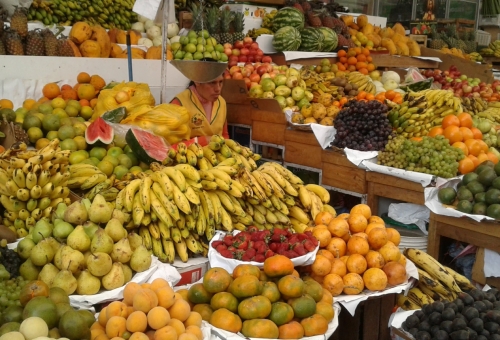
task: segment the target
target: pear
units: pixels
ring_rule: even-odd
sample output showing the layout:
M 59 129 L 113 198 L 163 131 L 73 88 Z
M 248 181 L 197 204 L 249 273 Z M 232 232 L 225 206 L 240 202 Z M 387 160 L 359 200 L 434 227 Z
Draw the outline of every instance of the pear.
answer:
M 93 238 L 92 239 L 91 243 L 91 247 L 90 249 L 92 253 L 101 252 L 103 252 L 109 254 L 112 252 L 114 243 L 112 238 L 101 228 L 99 228 L 95 233 Z
M 111 257 L 114 262 L 118 262 L 125 263 L 129 262 L 130 259 L 133 253 L 133 252 L 130 246 L 129 241 L 127 237 L 120 239 L 117 243 L 114 244 L 112 254 L 111 252 Z
M 138 234 L 134 232 L 130 232 L 127 236 L 128 240 L 129 238 L 129 243 L 132 250 L 133 251 L 139 246 L 143 244 L 142 237 Z
M 108 222 L 111 218 L 112 213 L 113 209 L 109 206 L 102 195 L 97 194 L 94 199 L 90 208 L 88 217 L 90 221 L 98 224 L 100 223 L 104 223 Z
M 84 264 L 84 256 L 80 251 L 76 250 L 75 250 L 70 247 L 71 251 L 69 251 L 64 254 L 63 253 L 61 265 L 63 269 L 66 269 L 73 273 L 71 274 L 76 274 L 84 267 L 83 262 Z
M 152 260 L 151 256 L 147 249 L 144 245 L 141 245 L 135 249 L 131 257 L 129 265 L 130 265 L 131 269 L 137 272 L 142 272 L 150 268 Z
M 111 270 L 113 262 L 109 254 L 101 252 L 97 252 L 90 255 L 87 259 L 87 263 L 86 263 L 88 271 L 93 275 L 98 277 L 106 275 Z
M 64 214 L 64 220 L 69 223 L 77 225 L 81 225 L 82 224 L 86 221 L 88 217 L 88 213 L 87 210 L 84 205 L 77 201 L 75 201 L 67 208 Z
M 51 263 L 47 263 L 49 264 L 44 265 L 38 276 L 38 279 L 44 282 L 50 287 L 52 286 L 52 283 L 55 277 L 59 272 L 59 270 L 56 266 Z
M 28 281 L 37 280 L 38 276 L 40 272 L 41 268 L 36 266 L 32 263 L 30 259 L 28 259 L 19 267 L 19 272 L 24 279 Z
M 68 207 L 65 203 L 59 203 L 56 208 L 57 209 L 53 212 L 53 216 L 52 217 L 54 222 L 57 218 L 58 219 L 64 220 L 64 214 Z
M 44 219 L 42 219 L 37 222 L 32 230 L 32 237 L 34 242 L 36 243 L 40 242 L 43 239 L 48 237 L 52 235 L 53 226 L 48 222 Z
M 105 228 L 104 229 L 108 235 L 112 238 L 115 243 L 122 239 L 122 238 L 127 237 L 127 232 L 120 221 L 117 219 L 111 218 L 108 222 Z
M 20 241 L 19 242 L 17 246 L 17 252 L 20 257 L 25 260 L 30 257 L 31 251 L 34 246 L 35 246 L 35 242 L 31 239 L 25 237 Z
M 45 239 L 51 246 L 54 252 L 54 255 L 57 252 L 60 247 L 61 243 L 58 241 L 53 237 L 49 237 Z
M 89 250 L 87 250 L 87 251 L 83 253 L 84 257 L 84 258 L 85 268 L 86 266 L 86 265 L 88 257 L 92 255 L 91 251 Z
M 123 264 L 122 268 L 124 273 L 125 283 L 130 282 L 133 276 L 133 272 L 131 268 L 126 264 Z
M 92 202 L 87 198 L 85 198 L 81 200 L 81 204 L 83 204 L 86 209 L 87 212 L 90 211 L 91 206 Z
M 62 269 L 54 278 L 53 282 L 52 283 L 52 287 L 58 287 L 62 289 L 69 295 L 73 294 L 76 291 L 77 287 L 77 280 L 73 275 L 71 271 L 66 269 Z
M 43 266 L 48 263 L 50 263 L 53 259 L 55 254 L 53 249 L 50 243 L 46 240 L 42 240 L 32 248 L 30 256 L 31 261 L 34 265 L 39 266 Z
M 65 240 L 71 233 L 74 229 L 74 227 L 69 223 L 61 219 L 56 219 L 54 222 L 54 228 L 52 233 L 54 237 L 60 240 Z
M 77 280 L 77 287 L 76 292 L 80 295 L 93 295 L 99 292 L 101 284 L 100 280 L 96 277 L 91 274 L 88 270 L 84 270 L 80 275 Z
M 102 282 L 102 286 L 107 290 L 112 290 L 123 286 L 125 282 L 124 272 L 123 271 L 122 265 L 120 262 L 117 262 L 113 263 L 112 268 L 109 273 L 108 273 L 102 277 L 101 282 Z
M 86 234 L 82 225 L 78 225 L 74 230 L 68 237 L 67 240 L 67 244 L 74 249 L 79 251 L 83 253 L 89 249 L 91 244 L 91 240 L 89 236 Z
M 54 265 L 60 270 L 63 268 L 62 263 L 62 259 L 65 254 L 73 250 L 72 248 L 66 245 L 61 245 L 55 254 L 53 261 Z
M 90 221 L 86 221 L 83 225 L 83 227 L 86 233 L 86 234 L 90 237 L 91 241 L 96 231 L 98 230 L 99 226 L 96 224 Z
M 122 225 L 127 224 L 130 220 L 130 214 L 117 209 L 114 209 L 112 215 L 112 219 L 118 219 L 121 223 Z

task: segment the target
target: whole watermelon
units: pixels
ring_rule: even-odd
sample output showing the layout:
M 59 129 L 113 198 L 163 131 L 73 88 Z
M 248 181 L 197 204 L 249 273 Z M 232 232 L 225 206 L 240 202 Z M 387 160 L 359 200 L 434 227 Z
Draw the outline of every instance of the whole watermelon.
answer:
M 320 29 L 319 27 L 320 32 L 323 34 L 324 38 L 323 43 L 323 47 L 322 51 L 324 52 L 328 52 L 333 51 L 337 48 L 338 42 L 338 37 L 336 33 L 336 32 L 329 28 L 325 27 L 321 27 Z
M 305 19 L 304 14 L 297 9 L 292 7 L 285 7 L 278 11 L 273 19 L 273 29 L 275 32 L 282 28 L 287 26 L 291 26 L 300 30 L 300 29 L 304 28 Z
M 300 31 L 301 38 L 301 42 L 299 50 L 309 52 L 321 52 L 323 49 L 324 40 L 324 36 L 322 32 L 317 28 L 311 27 L 307 27 Z
M 286 51 L 297 51 L 301 43 L 301 36 L 299 30 L 291 26 L 286 26 L 282 28 L 275 32 L 272 44 L 275 50 L 279 52 Z

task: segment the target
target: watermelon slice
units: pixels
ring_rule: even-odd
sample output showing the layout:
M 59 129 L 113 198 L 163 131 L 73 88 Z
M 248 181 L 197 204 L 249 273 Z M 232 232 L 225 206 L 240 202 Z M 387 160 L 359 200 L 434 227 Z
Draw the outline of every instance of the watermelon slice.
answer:
M 99 141 L 105 144 L 109 144 L 113 142 L 114 134 L 114 130 L 105 120 L 99 117 L 87 127 L 85 134 L 85 138 L 87 143 L 91 145 Z
M 132 128 L 127 131 L 125 139 L 132 150 L 142 162 L 149 164 L 153 162 L 161 162 L 167 158 L 169 149 L 164 139 L 152 133 L 136 128 Z

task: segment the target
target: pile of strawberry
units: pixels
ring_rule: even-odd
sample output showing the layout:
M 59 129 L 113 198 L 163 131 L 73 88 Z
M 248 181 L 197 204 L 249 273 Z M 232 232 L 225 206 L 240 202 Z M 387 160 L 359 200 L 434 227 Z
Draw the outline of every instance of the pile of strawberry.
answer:
M 276 254 L 280 254 L 290 258 L 295 258 L 306 254 L 315 250 L 318 245 L 317 240 L 310 231 L 303 233 L 294 233 L 288 229 L 283 229 L 275 228 L 272 230 L 260 230 L 254 226 L 250 226 L 247 230 L 234 235 L 227 235 L 221 240 L 211 242 L 212 247 L 220 253 L 223 257 L 233 259 L 244 261 L 264 262 L 266 258 L 271 257 Z

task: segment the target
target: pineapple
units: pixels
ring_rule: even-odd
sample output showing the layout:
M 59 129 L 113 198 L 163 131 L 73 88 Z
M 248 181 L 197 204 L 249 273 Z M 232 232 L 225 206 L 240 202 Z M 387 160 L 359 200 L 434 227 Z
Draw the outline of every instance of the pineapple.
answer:
M 307 14 L 307 19 L 309 26 L 314 27 L 321 27 L 322 25 L 322 21 L 319 16 L 319 14 L 313 11 L 309 11 Z
M 220 27 L 220 10 L 216 7 L 212 7 L 207 9 L 207 14 L 206 12 L 207 20 L 207 28 L 210 35 L 212 37 L 218 42 L 216 43 L 220 43 L 220 33 L 219 35 Z
M 1 5 L 0 6 L 0 40 L 2 37 L 4 29 L 4 25 L 7 14 L 6 10 L 3 9 Z
M 457 42 L 457 48 L 463 51 L 464 52 L 466 52 L 467 48 L 467 44 L 465 42 L 468 38 L 468 34 L 465 30 L 465 32 L 462 32 L 459 36 L 459 38 Z M 458 33 L 457 34 L 458 36 Z
M 2 39 L 0 39 L 0 55 L 7 55 L 7 53 L 4 43 Z
M 26 43 L 25 47 L 26 55 L 35 56 L 43 56 L 45 55 L 45 51 L 44 40 L 41 34 L 39 29 L 29 31 L 27 36 Z
M 16 8 L 11 18 L 10 25 L 11 30 L 12 30 L 18 33 L 21 39 L 27 38 L 28 30 L 27 8 L 21 7 L 16 7 Z
M 6 50 L 8 55 L 24 55 L 24 47 L 21 38 L 18 33 L 12 30 L 10 30 L 4 33 L 4 42 Z
M 438 33 L 435 25 L 431 26 L 431 35 L 432 39 L 429 43 L 429 47 L 433 49 L 441 50 L 444 47 L 448 47 L 448 46 L 444 40 L 442 39 L 440 34 Z
M 72 48 L 69 44 L 67 38 L 63 38 L 58 40 L 58 55 L 62 57 L 73 57 L 75 56 Z
M 331 15 L 328 10 L 324 9 L 320 11 L 321 23 L 323 27 L 328 27 L 326 28 L 334 29 L 335 27 L 335 21 L 332 19 L 334 19 Z
M 192 29 L 196 32 L 202 31 L 202 27 L 204 19 L 204 14 L 201 6 L 200 6 L 193 2 L 191 6 L 191 11 L 193 19 Z
M 470 31 L 468 35 L 468 40 L 466 41 L 467 49 L 467 53 L 471 53 L 476 52 L 477 46 L 476 40 L 476 36 L 475 31 Z
M 237 41 L 241 41 L 243 40 L 245 36 L 244 29 L 244 13 L 240 12 L 236 12 L 234 15 L 234 24 L 233 22 L 234 28 L 234 32 L 232 38 L 233 38 L 233 42 Z
M 47 56 L 58 56 L 59 45 L 56 37 L 53 32 L 49 29 L 46 29 L 42 31 L 43 40 L 44 38 L 45 54 Z
M 459 44 L 457 35 L 456 25 L 448 25 L 446 29 L 446 41 L 450 48 L 459 48 L 458 46 Z
M 221 32 L 220 36 L 221 44 L 229 43 L 232 44 L 233 42 L 233 37 L 231 33 L 229 33 L 231 23 L 234 19 L 233 11 L 232 13 L 229 9 L 226 9 L 221 12 Z

